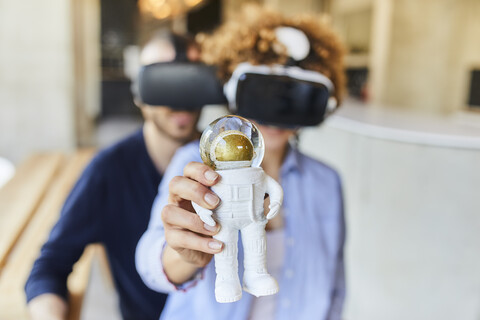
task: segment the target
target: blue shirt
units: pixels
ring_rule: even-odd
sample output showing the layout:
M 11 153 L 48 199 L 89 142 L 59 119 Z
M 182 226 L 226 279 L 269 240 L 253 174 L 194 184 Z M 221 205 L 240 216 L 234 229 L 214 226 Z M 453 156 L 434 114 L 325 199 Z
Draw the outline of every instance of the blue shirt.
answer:
M 283 211 L 285 240 L 283 271 L 280 280 L 280 291 L 277 295 L 275 319 L 326 319 L 333 320 L 340 319 L 345 295 L 343 250 L 345 237 L 345 227 L 341 184 L 338 174 L 331 168 L 291 148 L 282 166 L 280 174 L 284 195 Z M 175 175 L 182 175 L 184 166 L 191 161 L 200 161 L 197 141 L 178 150 L 165 174 L 152 210 L 152 215 L 147 232 L 143 236 L 137 247 L 136 259 L 137 269 L 147 285 L 153 289 L 165 292 L 171 292 L 164 310 L 160 319 L 218 319 L 241 320 L 248 318 L 253 296 L 244 292 L 241 300 L 234 303 L 221 304 L 216 302 L 214 294 L 215 280 L 214 260 L 198 274 L 194 280 L 177 288 L 167 281 L 160 259 L 165 241 L 160 213 L 168 198 L 168 183 Z M 240 280 L 243 275 L 243 251 L 239 240 L 239 262 Z
M 66 280 L 72 269 L 73 264 L 78 260 L 87 245 L 93 243 L 104 243 L 120 300 L 120 307 L 123 319 L 142 320 L 158 319 L 166 299 L 166 295 L 155 292 L 145 286 L 135 269 L 134 257 L 136 244 L 147 227 L 151 209 L 161 178 L 147 152 L 142 131 L 139 131 L 115 145 L 99 153 L 86 168 L 66 200 L 59 219 L 50 234 L 48 241 L 43 245 L 40 256 L 35 262 L 25 288 L 28 301 L 43 293 L 53 293 L 67 298 Z

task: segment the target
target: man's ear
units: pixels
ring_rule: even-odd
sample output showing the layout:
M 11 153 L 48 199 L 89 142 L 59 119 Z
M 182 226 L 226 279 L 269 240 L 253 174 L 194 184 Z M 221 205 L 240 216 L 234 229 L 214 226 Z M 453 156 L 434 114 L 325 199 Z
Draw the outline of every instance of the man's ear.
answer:
M 149 116 L 148 105 L 147 105 L 142 102 L 137 98 L 134 98 L 134 102 L 137 107 L 139 108 L 141 113 L 144 120 L 148 120 L 149 118 Z
M 144 106 L 143 102 L 137 97 L 134 97 L 133 100 L 134 104 L 139 108 L 142 109 Z

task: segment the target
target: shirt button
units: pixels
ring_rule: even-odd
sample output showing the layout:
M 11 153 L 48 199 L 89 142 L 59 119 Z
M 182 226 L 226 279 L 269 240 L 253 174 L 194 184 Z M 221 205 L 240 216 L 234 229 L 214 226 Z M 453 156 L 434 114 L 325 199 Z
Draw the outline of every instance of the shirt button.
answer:
M 285 308 L 289 308 L 291 303 L 289 299 L 283 299 L 282 302 L 282 307 Z
M 287 269 L 285 272 L 285 276 L 287 279 L 291 279 L 293 277 L 294 273 L 295 272 L 291 269 Z

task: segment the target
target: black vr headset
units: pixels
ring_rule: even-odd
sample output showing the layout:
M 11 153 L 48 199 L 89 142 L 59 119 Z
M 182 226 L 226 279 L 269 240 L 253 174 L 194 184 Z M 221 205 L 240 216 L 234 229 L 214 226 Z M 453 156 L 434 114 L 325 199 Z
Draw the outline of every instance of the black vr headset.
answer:
M 216 76 L 214 68 L 200 63 L 182 62 L 168 62 L 166 63 L 157 63 L 145 66 L 141 68 L 138 78 L 138 87 L 140 99 L 146 104 L 154 106 L 167 106 L 173 109 L 193 111 L 201 109 L 204 105 L 213 104 L 225 104 L 226 100 L 223 94 L 222 86 Z
M 290 128 L 294 127 L 313 126 L 320 124 L 336 107 L 336 99 L 330 96 L 334 89 L 331 81 L 320 73 L 295 67 L 277 65 L 273 66 L 260 65 L 256 66 L 245 63 L 239 65 L 223 88 L 216 75 L 215 68 L 197 63 L 156 63 L 142 68 L 139 77 L 139 92 L 141 100 L 150 105 L 162 105 L 181 110 L 196 110 L 208 104 L 224 104 L 228 101 L 230 109 L 235 114 L 255 120 L 261 123 Z

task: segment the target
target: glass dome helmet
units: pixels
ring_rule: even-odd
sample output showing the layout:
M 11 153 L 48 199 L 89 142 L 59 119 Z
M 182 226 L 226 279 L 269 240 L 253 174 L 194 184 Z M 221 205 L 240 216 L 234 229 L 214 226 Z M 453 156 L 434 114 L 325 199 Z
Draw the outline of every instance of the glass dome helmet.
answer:
M 254 124 L 246 119 L 238 116 L 228 115 L 215 120 L 205 129 L 202 135 L 200 143 L 200 153 L 204 163 L 217 170 L 234 169 L 248 167 L 259 167 L 263 159 L 264 151 L 264 142 L 260 132 Z

